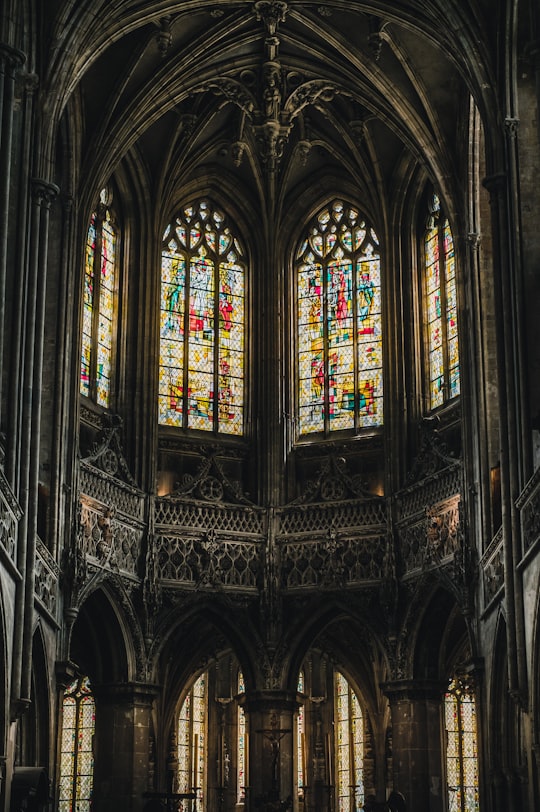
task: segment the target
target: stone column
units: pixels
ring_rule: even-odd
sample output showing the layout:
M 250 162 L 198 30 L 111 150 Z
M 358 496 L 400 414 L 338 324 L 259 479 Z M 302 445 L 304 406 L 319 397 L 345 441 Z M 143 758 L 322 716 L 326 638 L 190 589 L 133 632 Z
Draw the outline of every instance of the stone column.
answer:
M 404 795 L 408 809 L 426 812 L 443 812 L 445 808 L 442 740 L 443 714 L 442 702 L 445 688 L 438 682 L 400 680 L 384 684 L 383 689 L 390 701 L 392 720 L 393 754 L 393 789 Z
M 15 75 L 17 70 L 21 68 L 25 60 L 25 54 L 3 43 L 0 43 L 0 384 L 2 380 L 5 353 L 4 346 L 4 326 L 6 307 L 5 299 L 6 287 L 8 235 L 9 199 L 13 134 L 13 118 L 15 83 Z M 3 404 L 0 397 L 0 409 Z
M 275 690 L 251 692 L 244 697 L 244 707 L 247 717 L 249 737 L 246 801 L 246 810 L 259 809 L 263 812 L 275 808 L 276 803 L 293 799 L 294 782 L 293 735 L 295 716 L 298 710 L 297 693 Z
M 141 812 L 145 803 L 144 794 L 149 790 L 151 713 L 152 704 L 158 690 L 154 685 L 139 683 L 96 686 L 93 687 L 96 704 L 94 760 L 93 812 Z

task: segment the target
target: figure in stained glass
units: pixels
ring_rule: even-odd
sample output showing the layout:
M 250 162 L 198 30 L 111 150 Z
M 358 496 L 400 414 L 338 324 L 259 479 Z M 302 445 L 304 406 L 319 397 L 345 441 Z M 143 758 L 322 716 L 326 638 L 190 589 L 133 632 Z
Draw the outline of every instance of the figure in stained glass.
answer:
M 112 364 L 115 322 L 115 296 L 118 235 L 109 209 L 103 204 L 92 214 L 87 234 L 83 288 L 83 304 L 80 379 L 80 392 L 105 407 L 109 406 L 111 388 Z
M 443 215 L 439 198 L 434 194 L 430 202 L 428 226 L 424 236 L 424 307 L 427 341 L 427 363 L 429 386 L 429 400 L 430 408 L 436 408 L 459 394 L 460 388 L 456 285 L 453 239 L 449 222 Z
M 163 241 L 162 266 L 162 299 L 159 388 L 159 422 L 165 425 L 238 435 L 243 434 L 245 348 L 244 330 L 245 264 L 242 260 L 243 252 L 240 242 L 233 234 L 224 215 L 207 201 L 203 200 L 185 208 L 165 230 Z
M 382 423 L 382 325 L 380 303 L 380 259 L 377 248 L 378 241 L 374 232 L 359 215 L 358 211 L 337 200 L 316 215 L 296 250 L 297 263 L 298 421 L 301 435 L 345 429 L 358 429 Z

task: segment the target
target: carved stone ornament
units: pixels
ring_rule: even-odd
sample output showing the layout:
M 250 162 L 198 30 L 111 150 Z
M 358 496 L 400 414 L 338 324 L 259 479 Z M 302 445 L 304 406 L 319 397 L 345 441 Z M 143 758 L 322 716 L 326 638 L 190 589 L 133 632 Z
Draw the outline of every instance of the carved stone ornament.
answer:
M 354 498 L 375 498 L 368 491 L 362 477 L 357 475 L 352 476 L 347 469 L 347 463 L 345 458 L 331 454 L 322 464 L 315 478 L 308 482 L 303 493 L 289 504 L 300 504 L 339 501 Z
M 288 3 L 283 0 L 257 0 L 254 5 L 254 9 L 258 20 L 263 22 L 269 35 L 273 37 L 276 33 L 279 23 L 285 21 L 286 13 L 288 9 Z
M 170 495 L 171 498 L 184 497 L 197 498 L 207 502 L 218 503 L 225 501 L 235 504 L 252 504 L 242 492 L 240 484 L 230 479 L 226 474 L 219 456 L 219 450 L 209 450 L 201 447 L 200 452 L 202 456 L 195 475 L 185 474 Z
M 99 434 L 89 453 L 81 458 L 81 462 L 88 462 L 109 475 L 136 487 L 136 483 L 130 472 L 122 449 L 121 438 L 122 420 L 118 415 L 104 414 L 101 419 Z

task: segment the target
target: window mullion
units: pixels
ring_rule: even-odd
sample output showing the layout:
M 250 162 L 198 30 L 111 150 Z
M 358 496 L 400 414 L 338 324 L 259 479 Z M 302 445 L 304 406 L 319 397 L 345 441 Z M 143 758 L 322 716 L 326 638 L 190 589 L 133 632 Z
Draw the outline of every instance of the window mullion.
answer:
M 324 368 L 324 399 L 323 403 L 324 419 L 324 431 L 326 435 L 330 430 L 329 403 L 329 346 L 328 313 L 328 262 L 323 264 L 323 289 L 324 293 L 323 300 L 323 346 Z
M 191 263 L 193 259 L 191 254 L 186 257 L 185 282 L 184 307 L 184 335 L 183 339 L 184 351 L 182 378 L 183 386 L 182 399 L 183 407 L 182 424 L 184 429 L 188 429 L 189 405 L 189 393 L 188 389 L 189 383 L 189 375 L 190 323 L 190 319 L 189 306 L 191 294 Z
M 220 348 L 219 294 L 220 290 L 220 265 L 219 258 L 212 256 L 214 264 L 214 300 L 213 304 L 214 310 L 214 351 L 213 378 L 214 400 L 212 408 L 213 418 L 213 431 L 217 434 L 219 427 L 218 423 L 219 378 Z
M 354 427 L 356 433 L 359 429 L 359 397 L 360 381 L 359 358 L 358 313 L 358 269 L 357 267 L 358 259 L 357 255 L 352 255 L 350 259 L 352 270 L 352 304 L 353 326 L 352 330 L 353 334 L 353 353 L 354 375 Z
M 439 280 L 440 286 L 439 290 L 441 311 L 441 327 L 444 381 L 443 386 L 443 392 L 444 400 L 447 401 L 450 395 L 449 374 L 450 367 L 449 358 L 447 312 L 446 270 L 446 266 L 444 217 L 441 211 L 438 226 L 439 262 Z
M 96 218 L 96 228 L 95 245 L 93 263 L 93 286 L 92 309 L 92 334 L 90 368 L 90 395 L 93 400 L 97 400 L 97 376 L 98 354 L 99 330 L 100 308 L 100 297 L 101 275 L 102 253 L 103 237 L 102 233 L 103 219 L 99 214 Z

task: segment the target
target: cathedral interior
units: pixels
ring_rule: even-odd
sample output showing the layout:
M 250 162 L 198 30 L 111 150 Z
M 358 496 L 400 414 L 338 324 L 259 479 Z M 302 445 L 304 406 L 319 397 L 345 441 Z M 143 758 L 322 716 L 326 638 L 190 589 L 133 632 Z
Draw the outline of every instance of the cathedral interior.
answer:
M 0 21 L 0 811 L 57 812 L 529 812 L 540 809 L 540 123 L 540 4 L 533 0 L 2 0 Z

